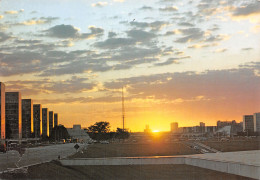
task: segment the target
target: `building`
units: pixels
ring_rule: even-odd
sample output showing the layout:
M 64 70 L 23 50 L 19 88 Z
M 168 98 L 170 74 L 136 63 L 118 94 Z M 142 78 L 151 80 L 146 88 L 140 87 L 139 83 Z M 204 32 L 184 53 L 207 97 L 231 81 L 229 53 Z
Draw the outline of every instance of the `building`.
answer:
M 206 129 L 204 128 L 206 127 L 204 122 L 200 122 L 200 131 L 201 133 L 205 133 Z
M 49 136 L 49 112 L 48 108 L 42 108 L 42 137 L 46 137 Z
M 6 126 L 5 115 L 5 87 L 4 83 L 0 82 L 0 139 L 5 139 L 6 132 L 5 131 L 6 127 L 4 126 Z
M 256 113 L 255 112 L 253 116 L 254 126 L 254 132 L 260 132 L 260 112 Z
M 51 133 L 54 127 L 54 115 L 53 111 L 49 111 L 49 135 L 51 135 Z
M 22 138 L 29 138 L 31 137 L 31 133 L 33 133 L 33 101 L 30 99 L 22 99 Z
M 205 128 L 205 132 L 209 134 L 214 134 L 216 132 L 217 128 L 216 126 L 206 126 Z
M 34 104 L 33 107 L 33 123 L 34 137 L 36 138 L 40 138 L 40 137 L 42 133 L 42 105 L 40 104 Z
M 254 116 L 252 115 L 244 115 L 243 118 L 243 131 L 246 132 L 254 132 Z
M 21 100 L 21 96 L 20 92 L 6 92 L 5 95 L 5 111 L 6 129 L 6 139 L 21 139 L 22 137 L 22 117 Z
M 176 122 L 172 122 L 171 125 L 171 132 L 177 132 L 178 130 L 178 123 Z
M 58 113 L 54 113 L 54 128 L 56 125 L 57 127 L 59 123 L 58 118 Z
M 238 123 L 234 120 L 230 121 L 217 121 L 217 128 L 218 130 L 223 128 L 227 126 L 230 126 L 231 127 L 230 132 L 231 135 L 234 135 L 238 133 L 236 132 L 242 132 L 243 130 L 243 123 Z
M 145 133 L 150 133 L 151 132 L 151 128 L 150 130 L 149 125 L 146 125 L 145 129 L 144 130 Z
M 82 129 L 81 130 L 81 125 L 73 125 L 73 128 L 67 128 L 67 130 L 72 139 L 73 140 L 79 142 L 90 142 L 92 141 L 88 134 L 87 134 L 86 130 Z

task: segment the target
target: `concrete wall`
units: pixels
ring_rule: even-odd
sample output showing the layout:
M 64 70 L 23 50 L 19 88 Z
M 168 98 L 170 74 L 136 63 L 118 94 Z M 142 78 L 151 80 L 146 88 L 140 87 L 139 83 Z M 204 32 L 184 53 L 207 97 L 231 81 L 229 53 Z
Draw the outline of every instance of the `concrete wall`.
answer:
M 62 165 L 66 166 L 70 166 L 101 165 L 143 165 L 148 164 L 152 165 L 157 164 L 183 164 L 190 165 L 203 168 L 222 172 L 252 178 L 256 179 L 260 179 L 260 164 L 258 163 L 259 155 L 259 151 L 249 151 L 249 154 L 253 152 L 253 157 L 254 155 L 257 163 L 251 163 L 243 160 L 243 154 L 246 159 L 248 154 L 242 153 L 241 154 L 241 158 L 242 162 L 237 161 L 237 162 L 225 160 L 220 160 L 222 161 L 217 160 L 215 155 L 222 155 L 219 153 L 213 153 L 211 159 L 205 159 L 201 154 L 197 157 L 193 155 L 181 156 L 169 156 L 139 157 L 105 158 L 93 158 L 71 159 L 64 159 L 60 161 Z M 210 155 L 209 153 L 204 157 L 209 157 Z

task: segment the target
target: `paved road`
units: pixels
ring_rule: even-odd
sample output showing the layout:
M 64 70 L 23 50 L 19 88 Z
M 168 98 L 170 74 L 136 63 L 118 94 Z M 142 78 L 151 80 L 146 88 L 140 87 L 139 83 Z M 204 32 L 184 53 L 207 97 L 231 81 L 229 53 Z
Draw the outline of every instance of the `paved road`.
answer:
M 17 151 L 8 151 L 8 152 L 4 154 L 0 154 L 0 172 L 1 172 L 10 168 L 14 168 L 18 167 L 27 166 L 31 165 L 50 161 L 58 158 L 59 154 L 61 158 L 62 158 L 66 157 L 76 152 L 74 148 L 75 143 L 71 143 L 67 144 L 60 144 L 47 146 L 31 148 L 27 148 L 24 155 L 21 158 Z M 78 144 L 82 147 L 83 145 Z

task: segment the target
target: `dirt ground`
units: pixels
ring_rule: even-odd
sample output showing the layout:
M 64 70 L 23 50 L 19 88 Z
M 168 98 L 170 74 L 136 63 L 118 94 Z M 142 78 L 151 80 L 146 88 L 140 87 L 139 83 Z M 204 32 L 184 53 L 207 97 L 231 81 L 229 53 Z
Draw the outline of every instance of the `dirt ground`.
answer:
M 209 146 L 222 152 L 242 151 L 251 150 L 260 150 L 260 141 L 258 140 L 251 140 L 247 141 L 243 140 L 238 140 L 234 141 L 221 142 L 217 141 L 208 141 L 201 142 Z
M 80 152 L 70 157 L 71 158 L 83 158 L 90 157 L 88 158 L 110 157 L 125 157 L 146 156 L 157 156 L 178 155 L 196 154 L 200 153 L 196 150 L 192 149 L 181 143 L 156 143 L 134 144 L 129 144 L 119 143 L 111 144 L 113 143 L 109 144 L 92 144 L 88 146 L 87 150 L 83 151 L 83 153 Z
M 186 180 L 225 180 L 248 180 L 250 179 L 238 176 L 205 169 L 192 166 L 184 165 L 144 165 L 112 166 L 81 166 L 65 167 L 61 166 L 58 162 L 54 161 L 52 162 L 34 166 L 28 168 L 28 174 L 1 174 L 0 179 L 78 179 L 111 180 L 129 180 L 148 179 L 157 180 L 165 179 L 173 180 L 171 179 Z

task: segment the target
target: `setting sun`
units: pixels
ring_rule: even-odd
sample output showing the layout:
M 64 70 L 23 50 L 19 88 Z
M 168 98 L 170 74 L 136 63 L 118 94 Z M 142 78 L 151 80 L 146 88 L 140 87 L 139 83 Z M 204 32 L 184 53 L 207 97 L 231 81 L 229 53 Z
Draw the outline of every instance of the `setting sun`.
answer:
M 152 132 L 156 133 L 161 131 L 157 130 L 153 130 Z

